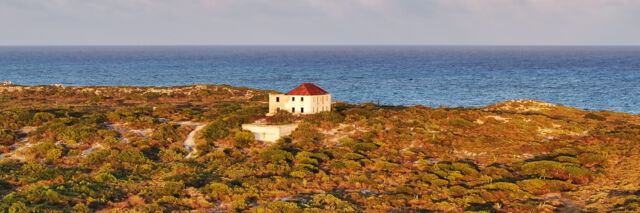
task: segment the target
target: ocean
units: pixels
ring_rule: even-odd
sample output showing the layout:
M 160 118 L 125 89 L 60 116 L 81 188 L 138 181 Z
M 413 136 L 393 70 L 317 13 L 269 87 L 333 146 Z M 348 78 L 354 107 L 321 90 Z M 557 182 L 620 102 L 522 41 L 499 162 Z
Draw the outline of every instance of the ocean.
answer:
M 61 84 L 66 85 L 113 85 L 166 86 L 192 84 L 225 84 L 286 92 L 304 82 L 313 82 L 333 94 L 333 99 L 353 103 L 371 102 L 389 105 L 422 105 L 435 107 L 444 106 L 482 106 L 512 99 L 532 99 L 590 110 L 608 110 L 640 114 L 640 47 L 578 46 L 328 46 L 72 46 L 44 47 L 38 46 L 16 47 L 0 47 L 0 81 L 11 80 L 14 84 L 31 85 Z

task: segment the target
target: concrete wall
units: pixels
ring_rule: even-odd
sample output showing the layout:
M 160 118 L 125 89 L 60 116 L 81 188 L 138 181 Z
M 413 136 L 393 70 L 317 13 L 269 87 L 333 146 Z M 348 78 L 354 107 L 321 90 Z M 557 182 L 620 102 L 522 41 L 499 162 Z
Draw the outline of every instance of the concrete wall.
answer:
M 242 129 L 252 132 L 254 135 L 256 140 L 260 141 L 269 142 L 274 142 L 280 138 L 286 136 L 290 135 L 292 131 L 296 129 L 298 125 L 296 122 L 292 124 L 278 125 L 254 124 L 243 124 Z
M 292 96 L 281 94 L 269 94 L 269 113 L 266 115 L 272 115 L 276 113 L 278 109 L 294 113 L 295 114 L 311 114 L 324 111 L 331 111 L 331 95 L 329 94 L 324 95 L 308 96 Z M 304 110 L 304 112 L 300 111 Z

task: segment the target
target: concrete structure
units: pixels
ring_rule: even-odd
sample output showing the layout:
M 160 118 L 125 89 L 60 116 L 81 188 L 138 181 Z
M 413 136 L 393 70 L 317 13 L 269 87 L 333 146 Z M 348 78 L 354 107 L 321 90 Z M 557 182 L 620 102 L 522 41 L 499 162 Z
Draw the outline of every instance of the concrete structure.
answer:
M 331 111 L 331 94 L 312 83 L 305 83 L 285 94 L 269 94 L 269 111 L 268 116 L 272 115 L 281 110 L 287 111 L 296 114 L 312 114 L 324 111 Z
M 296 129 L 298 125 L 296 122 L 291 124 L 279 125 L 255 124 L 243 124 L 242 129 L 252 132 L 255 136 L 255 140 L 267 142 L 276 142 L 279 138 L 290 135 L 292 131 Z

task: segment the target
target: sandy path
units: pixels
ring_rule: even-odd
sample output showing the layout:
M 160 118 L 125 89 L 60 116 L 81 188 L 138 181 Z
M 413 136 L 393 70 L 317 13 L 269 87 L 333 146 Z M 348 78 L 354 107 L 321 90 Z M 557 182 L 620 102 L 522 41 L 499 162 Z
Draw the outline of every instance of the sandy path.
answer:
M 198 131 L 199 131 L 206 126 L 206 124 L 190 122 L 177 122 L 177 124 L 182 125 L 195 126 L 195 129 L 190 132 L 184 142 L 185 147 L 188 151 L 189 152 L 186 158 L 189 158 L 193 156 L 193 154 L 197 152 L 196 147 L 195 141 L 195 137 Z

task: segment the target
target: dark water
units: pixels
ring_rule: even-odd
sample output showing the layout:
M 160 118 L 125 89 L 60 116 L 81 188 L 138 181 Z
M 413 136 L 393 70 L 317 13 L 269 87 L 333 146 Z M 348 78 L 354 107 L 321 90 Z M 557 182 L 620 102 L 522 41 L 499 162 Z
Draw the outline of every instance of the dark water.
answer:
M 304 82 L 313 82 L 332 93 L 335 99 L 354 103 L 369 102 L 378 102 L 382 104 L 444 106 L 480 106 L 511 99 L 533 99 L 586 109 L 618 111 L 640 113 L 640 47 L 493 47 L 437 46 L 386 46 L 380 47 L 350 46 L 292 46 L 288 47 L 264 46 L 185 46 L 159 47 L 0 47 L 0 81 L 10 80 L 17 84 L 33 85 L 61 83 L 65 85 L 147 85 L 162 86 L 192 84 L 226 84 L 264 89 L 273 89 L 285 92 Z

